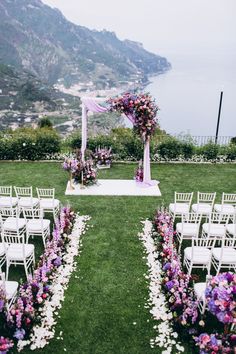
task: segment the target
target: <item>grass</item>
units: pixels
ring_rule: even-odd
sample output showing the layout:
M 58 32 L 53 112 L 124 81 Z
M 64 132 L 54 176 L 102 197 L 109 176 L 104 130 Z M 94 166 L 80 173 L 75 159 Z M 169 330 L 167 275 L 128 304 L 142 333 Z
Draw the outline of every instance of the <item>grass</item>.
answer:
M 91 216 L 90 228 L 84 236 L 81 256 L 78 261 L 78 268 L 71 280 L 56 328 L 56 337 L 42 350 L 34 351 L 38 353 L 62 353 L 66 349 L 67 353 L 74 354 L 138 354 L 161 353 L 160 349 L 150 349 L 149 340 L 154 336 L 153 323 L 148 309 L 144 308 L 145 300 L 148 296 L 147 285 L 143 274 L 147 271 L 142 246 L 136 235 L 142 229 L 141 220 L 152 217 L 156 208 L 162 204 L 169 204 L 173 199 L 174 191 L 217 191 L 216 201 L 219 202 L 223 191 L 236 193 L 236 165 L 226 164 L 222 165 L 172 164 L 152 165 L 152 177 L 159 180 L 162 197 L 97 197 L 89 196 L 77 197 L 64 195 L 67 176 L 58 163 L 2 163 L 0 165 L 0 185 L 6 185 L 55 187 L 57 197 L 64 203 L 68 202 L 78 211 L 82 214 Z M 99 172 L 99 178 L 117 178 L 128 179 L 132 178 L 136 166 L 132 164 L 125 165 L 117 164 L 112 169 Z M 55 339 L 60 331 L 63 331 L 63 341 Z M 15 272 L 10 270 L 10 275 L 14 276 Z M 190 348 L 185 353 L 193 353 Z M 24 353 L 31 352 L 25 349 Z

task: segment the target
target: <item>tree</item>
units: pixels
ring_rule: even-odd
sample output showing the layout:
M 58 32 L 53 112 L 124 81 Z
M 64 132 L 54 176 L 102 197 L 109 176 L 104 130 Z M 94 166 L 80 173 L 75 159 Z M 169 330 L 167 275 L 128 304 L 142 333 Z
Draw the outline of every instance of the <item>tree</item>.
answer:
M 53 128 L 53 124 L 52 123 L 48 117 L 44 117 L 40 119 L 38 123 L 38 127 L 41 128 L 48 128 L 52 129 Z

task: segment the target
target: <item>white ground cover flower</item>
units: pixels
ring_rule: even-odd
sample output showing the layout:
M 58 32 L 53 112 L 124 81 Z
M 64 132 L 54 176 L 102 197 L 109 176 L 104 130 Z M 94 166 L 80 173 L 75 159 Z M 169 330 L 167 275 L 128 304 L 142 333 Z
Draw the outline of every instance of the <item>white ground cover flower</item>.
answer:
M 173 352 L 181 352 L 185 350 L 178 341 L 178 334 L 174 332 L 172 324 L 170 320 L 173 318 L 172 314 L 168 308 L 166 301 L 166 299 L 161 287 L 162 279 L 161 273 L 162 269 L 162 265 L 158 260 L 158 252 L 155 245 L 152 235 L 153 230 L 152 223 L 148 220 L 143 221 L 143 228 L 142 232 L 137 235 L 142 242 L 146 252 L 146 257 L 148 269 L 148 273 L 144 277 L 149 280 L 149 298 L 147 302 L 149 304 L 150 312 L 155 320 L 159 321 L 154 327 L 157 333 L 156 337 L 150 340 L 150 346 L 152 347 L 157 346 L 163 348 L 162 354 L 169 354 Z
M 50 288 L 52 295 L 50 299 L 45 302 L 44 306 L 41 310 L 42 317 L 40 325 L 34 326 L 31 334 L 29 340 L 22 340 L 18 341 L 18 351 L 21 351 L 26 345 L 30 345 L 30 349 L 34 350 L 38 348 L 42 348 L 47 345 L 49 340 L 55 336 L 55 326 L 57 322 L 55 315 L 58 309 L 60 309 L 65 298 L 64 293 L 68 286 L 69 281 L 72 273 L 76 267 L 76 263 L 74 260 L 75 256 L 79 255 L 80 237 L 85 233 L 86 227 L 86 222 L 91 218 L 88 216 L 81 216 L 77 215 L 75 222 L 67 248 L 66 252 L 63 258 L 63 264 L 58 268 L 56 273 L 55 273 L 52 285 Z

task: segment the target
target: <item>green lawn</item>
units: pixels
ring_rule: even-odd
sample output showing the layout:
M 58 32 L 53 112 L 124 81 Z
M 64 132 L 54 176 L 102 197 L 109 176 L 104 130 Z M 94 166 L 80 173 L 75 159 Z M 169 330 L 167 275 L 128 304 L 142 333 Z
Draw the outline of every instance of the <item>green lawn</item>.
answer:
M 74 354 L 138 354 L 161 353 L 159 349 L 151 349 L 148 342 L 155 334 L 153 327 L 154 323 L 148 309 L 144 308 L 145 300 L 148 296 L 147 286 L 143 275 L 147 269 L 141 244 L 136 235 L 142 228 L 140 221 L 153 215 L 156 208 L 173 200 L 174 191 L 217 191 L 216 201 L 220 201 L 222 191 L 236 193 L 236 165 L 228 164 L 223 165 L 171 164 L 152 165 L 152 177 L 159 180 L 162 197 L 79 197 L 73 196 L 69 197 L 64 195 L 67 176 L 58 163 L 9 163 L 1 162 L 0 167 L 0 185 L 6 185 L 55 187 L 57 197 L 64 203 L 68 202 L 78 211 L 82 214 L 91 216 L 90 228 L 84 236 L 82 252 L 78 262 L 78 269 L 72 277 L 60 315 L 56 329 L 57 334 L 63 330 L 63 340 L 53 339 L 48 346 L 41 351 L 36 351 L 50 354 L 63 353 L 65 348 L 67 353 Z M 136 165 L 132 164 L 116 164 L 112 169 L 99 172 L 99 178 L 117 178 L 128 179 L 132 178 Z M 15 275 L 15 271 L 10 271 L 10 275 Z

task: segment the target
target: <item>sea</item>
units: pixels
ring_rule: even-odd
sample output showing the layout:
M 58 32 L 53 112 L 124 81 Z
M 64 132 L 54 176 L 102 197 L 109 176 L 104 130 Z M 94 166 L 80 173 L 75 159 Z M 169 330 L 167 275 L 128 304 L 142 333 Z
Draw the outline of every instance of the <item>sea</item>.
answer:
M 231 47 L 221 48 L 213 50 L 208 48 L 200 51 L 170 52 L 167 58 L 172 65 L 172 69 L 160 75 L 150 78 L 151 83 L 147 86 L 145 90 L 153 95 L 159 107 L 158 118 L 161 128 L 172 134 L 182 135 L 189 134 L 193 136 L 214 136 L 216 132 L 216 128 L 218 115 L 220 96 L 221 91 L 223 91 L 223 96 L 219 129 L 219 136 L 236 136 L 236 48 L 234 51 Z

